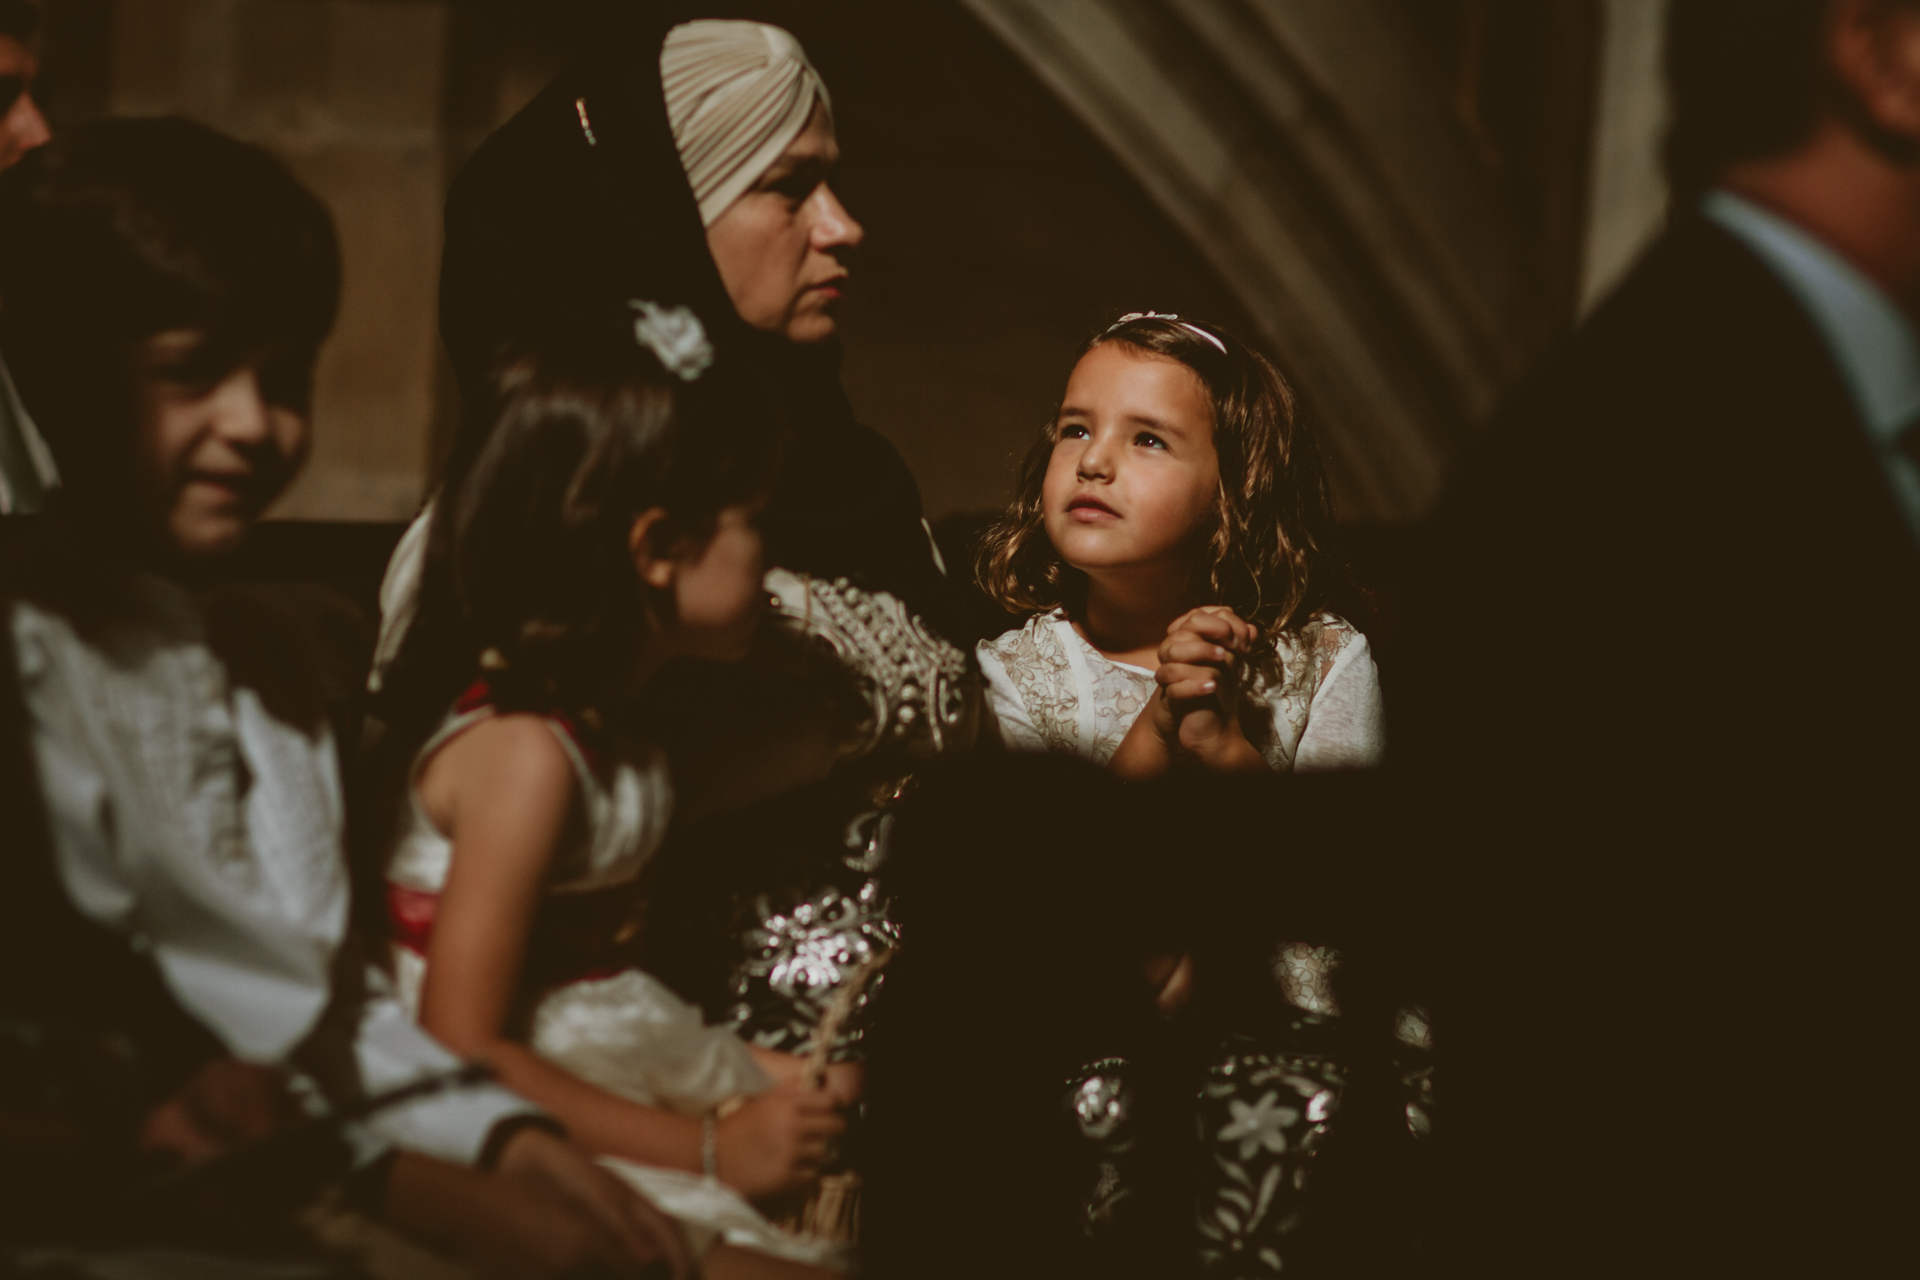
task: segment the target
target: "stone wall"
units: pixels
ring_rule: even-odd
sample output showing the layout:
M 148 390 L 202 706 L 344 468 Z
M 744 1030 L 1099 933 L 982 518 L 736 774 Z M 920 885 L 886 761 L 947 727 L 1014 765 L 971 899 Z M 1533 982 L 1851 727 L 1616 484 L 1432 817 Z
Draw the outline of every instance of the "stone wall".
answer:
M 1512 372 L 1566 317 L 1524 302 L 1556 293 L 1539 248 L 1572 278 L 1580 264 L 1553 236 L 1531 245 L 1500 185 L 1558 191 L 1509 158 L 1483 195 L 1451 110 L 1483 59 L 1423 60 L 1420 25 L 1372 0 L 1219 0 L 1072 0 L 1134 39 L 1146 15 L 1183 40 L 1133 41 L 1149 55 L 1131 79 L 1106 47 L 1079 48 L 1079 90 L 1007 18 L 1042 9 L 1018 0 L 745 0 L 725 8 L 782 22 L 802 37 L 833 89 L 846 162 L 840 191 L 869 231 L 845 309 L 845 379 L 860 416 L 895 441 L 918 478 L 930 517 L 995 508 L 1007 498 L 1014 465 L 1055 403 L 1075 347 L 1107 313 L 1144 308 L 1205 315 L 1262 344 L 1305 385 L 1349 519 L 1388 520 L 1414 515 L 1434 489 L 1445 455 Z M 559 0 L 48 0 L 47 89 L 56 128 L 98 113 L 184 113 L 263 145 L 286 160 L 334 209 L 348 267 L 342 322 L 321 359 L 312 464 L 279 513 L 308 518 L 394 519 L 414 510 L 456 409 L 435 333 L 440 212 L 449 175 L 557 66 Z M 1220 173 L 1134 128 L 1178 109 L 1236 152 Z M 1399 1 L 1414 15 L 1454 15 L 1426 44 L 1452 50 L 1485 4 Z M 1274 64 L 1262 71 L 1253 41 L 1219 41 L 1207 23 L 1230 11 L 1260 25 Z M 1294 28 L 1307 17 L 1327 28 L 1326 61 Z M 1564 165 L 1584 172 L 1584 140 L 1574 122 Z M 1332 281 L 1319 303 L 1288 295 L 1302 281 Z M 1510 62 L 1543 42 L 1525 23 Z M 1528 145 L 1552 159 L 1552 137 Z M 1524 100 L 1507 114 L 1531 122 Z M 1591 0 L 1555 0 L 1570 13 Z

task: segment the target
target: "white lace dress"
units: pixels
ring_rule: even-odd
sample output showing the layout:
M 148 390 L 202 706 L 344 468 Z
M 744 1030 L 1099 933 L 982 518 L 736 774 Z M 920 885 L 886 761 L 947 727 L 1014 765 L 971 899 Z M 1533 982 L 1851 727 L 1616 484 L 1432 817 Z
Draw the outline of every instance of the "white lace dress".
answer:
M 530 1022 L 529 1047 L 586 1081 L 633 1101 L 688 1116 L 703 1116 L 728 1099 L 762 1092 L 771 1084 L 743 1041 L 726 1028 L 707 1026 L 700 1011 L 650 974 L 633 967 L 597 968 L 589 961 L 557 975 L 543 974 Z M 572 763 L 584 821 L 577 841 L 558 850 L 546 884 L 548 899 L 578 899 L 631 884 L 663 843 L 673 806 L 665 759 L 658 751 L 642 751 L 630 759 L 590 748 L 574 725 L 558 716 L 544 718 Z M 696 1174 L 606 1156 L 600 1161 L 686 1227 L 697 1250 L 719 1240 L 801 1263 L 845 1268 L 845 1247 L 794 1235 L 773 1225 L 732 1189 Z M 406 1007 L 417 1017 L 433 922 L 454 854 L 451 841 L 435 826 L 410 786 L 407 813 L 388 868 L 394 972 Z M 413 781 L 433 754 L 463 731 L 496 714 L 482 685 L 469 692 L 415 758 Z M 573 952 L 576 935 L 541 939 Z M 591 944 L 577 954 L 605 953 Z
M 1339 1120 L 1349 1066 L 1334 978 L 1342 957 L 1332 946 L 1283 938 L 1267 958 L 1281 996 L 1298 1011 L 1283 1033 L 1225 1039 L 1196 1087 L 1195 1132 L 1202 1149 L 1192 1201 L 1198 1237 L 1197 1273 L 1253 1277 L 1280 1274 L 1301 1221 L 1317 1216 L 1313 1154 Z M 1106 766 L 1155 690 L 1153 672 L 1099 654 L 1057 610 L 977 647 L 989 705 L 1010 750 L 1069 754 Z M 1253 674 L 1251 692 L 1270 712 L 1247 730 L 1275 772 L 1375 767 L 1383 755 L 1382 706 L 1377 674 L 1365 636 L 1340 617 L 1323 612 L 1281 636 Z M 1092 1239 L 1106 1238 L 1124 1200 L 1152 1175 L 1138 1165 L 1139 1068 L 1123 1057 L 1089 1060 L 1070 1076 L 1064 1100 L 1099 1170 L 1081 1202 L 1082 1227 Z M 1392 1067 L 1401 1078 L 1408 1131 L 1418 1139 L 1429 1132 L 1432 1112 L 1431 1043 L 1424 1010 L 1410 1006 L 1400 1012 Z
M 1080 635 L 1060 609 L 977 646 L 989 707 L 1010 750 L 1071 754 L 1105 767 L 1153 694 L 1156 682 L 1151 670 L 1106 658 Z M 1365 635 L 1337 615 L 1321 613 L 1280 636 L 1269 659 L 1257 665 L 1250 694 L 1268 705 L 1259 747 L 1269 766 L 1279 772 L 1375 767 L 1384 751 L 1382 706 L 1377 673 Z

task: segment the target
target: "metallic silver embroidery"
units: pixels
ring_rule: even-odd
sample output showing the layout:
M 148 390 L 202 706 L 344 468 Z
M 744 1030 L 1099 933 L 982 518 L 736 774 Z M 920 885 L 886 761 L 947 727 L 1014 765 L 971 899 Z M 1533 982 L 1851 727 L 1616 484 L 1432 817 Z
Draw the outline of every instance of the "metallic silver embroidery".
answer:
M 862 590 L 843 578 L 826 581 L 775 568 L 765 576 L 776 621 L 827 646 L 853 677 L 868 711 L 863 721 L 852 729 L 841 753 L 846 757 L 864 756 L 885 747 L 900 748 L 911 758 L 926 758 L 969 743 L 977 727 L 978 682 L 964 652 L 935 634 L 898 599 L 888 594 Z
M 868 795 L 870 806 L 852 817 L 844 831 L 842 864 L 862 878 L 851 894 L 831 886 L 783 906 L 770 894 L 761 894 L 753 903 L 754 925 L 743 932 L 745 959 L 734 968 L 729 989 L 734 999 L 727 1021 L 739 1034 L 762 1046 L 800 1054 L 811 1050 L 817 1026 L 841 985 L 868 960 L 899 945 L 900 931 L 873 875 L 887 859 L 893 823 L 893 808 L 913 789 L 910 775 L 876 785 Z M 869 1006 L 884 984 L 885 973 L 873 974 L 855 1000 L 829 1055 L 836 1061 L 858 1056 Z
M 1126 1076 L 1129 1064 L 1122 1058 L 1107 1058 L 1086 1064 L 1067 1080 L 1065 1105 L 1083 1139 L 1095 1145 L 1097 1170 L 1094 1183 L 1082 1199 L 1080 1224 L 1084 1233 L 1092 1237 L 1112 1222 L 1119 1204 L 1131 1194 L 1122 1166 L 1136 1144 L 1131 1122 L 1135 1103 Z
M 845 866 L 863 876 L 877 872 L 885 860 L 890 844 L 895 815 L 892 810 L 913 790 L 913 775 L 877 786 L 871 794 L 872 808 L 863 810 L 848 822 L 842 842 L 849 851 L 842 859 Z
M 1208 1146 L 1219 1177 L 1202 1191 L 1195 1205 L 1195 1220 L 1203 1269 L 1237 1275 L 1279 1274 L 1283 1269 L 1285 1239 L 1302 1223 L 1302 1193 L 1309 1184 L 1313 1159 L 1338 1114 L 1345 1083 L 1344 1070 L 1334 1061 L 1317 1055 L 1240 1053 L 1215 1064 L 1201 1090 L 1198 1136 Z
M 755 914 L 760 923 L 745 933 L 746 958 L 734 971 L 730 993 L 735 1001 L 728 1014 L 728 1024 L 753 1043 L 791 1053 L 809 1052 L 817 1026 L 840 984 L 865 962 L 899 944 L 899 928 L 886 914 L 886 901 L 870 879 L 851 895 L 831 886 L 783 909 L 767 894 L 755 899 Z M 852 1012 L 830 1052 L 836 1060 L 846 1057 L 865 1036 L 865 1012 L 884 985 L 885 972 L 874 975 L 853 1004 Z

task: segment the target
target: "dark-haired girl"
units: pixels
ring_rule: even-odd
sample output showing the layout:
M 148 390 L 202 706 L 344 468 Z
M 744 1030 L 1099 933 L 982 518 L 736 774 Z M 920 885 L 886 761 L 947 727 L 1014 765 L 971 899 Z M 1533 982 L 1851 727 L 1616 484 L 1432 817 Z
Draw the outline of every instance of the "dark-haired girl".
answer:
M 634 882 L 663 839 L 673 807 L 665 757 L 634 728 L 633 701 L 670 659 L 738 660 L 749 649 L 763 598 L 758 509 L 772 470 L 771 414 L 736 382 L 700 378 L 685 349 L 705 340 L 690 310 L 644 307 L 633 330 L 677 371 L 671 375 L 620 325 L 547 343 L 541 353 L 506 359 L 494 376 L 486 445 L 436 503 L 418 614 L 383 690 L 395 742 L 383 752 L 398 769 L 387 870 L 399 984 L 428 1031 L 550 1109 L 577 1140 L 691 1228 L 697 1246 L 720 1236 L 798 1261 L 822 1261 L 823 1250 L 773 1229 L 747 1202 L 806 1189 L 843 1123 L 837 1110 L 857 1088 L 849 1067 L 810 1082 L 795 1057 L 752 1049 L 623 958 L 635 932 Z
M 1122 317 L 1087 346 L 1071 374 L 1061 406 L 1025 465 L 1019 497 L 987 538 L 981 565 L 984 586 L 1003 606 L 1035 614 L 1024 626 L 978 647 L 1002 740 L 1013 749 L 1074 754 L 1140 780 L 1189 762 L 1217 771 L 1327 769 L 1376 765 L 1383 745 L 1379 683 L 1365 636 L 1333 610 L 1348 584 L 1329 552 L 1330 504 L 1314 441 L 1296 418 L 1292 391 L 1271 363 L 1219 328 L 1169 315 L 1135 313 Z

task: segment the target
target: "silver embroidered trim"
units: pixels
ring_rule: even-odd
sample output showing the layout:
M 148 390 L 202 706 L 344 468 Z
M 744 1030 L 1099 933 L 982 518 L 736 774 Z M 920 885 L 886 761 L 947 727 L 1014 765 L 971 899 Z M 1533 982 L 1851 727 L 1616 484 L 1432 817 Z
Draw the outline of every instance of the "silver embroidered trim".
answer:
M 899 932 L 876 882 L 869 880 L 850 896 L 830 887 L 782 910 L 765 894 L 754 902 L 758 925 L 746 931 L 747 956 L 732 974 L 730 994 L 734 1001 L 724 1022 L 753 1044 L 799 1055 L 811 1051 L 819 1023 L 839 987 L 860 966 L 899 945 Z M 884 985 L 885 973 L 875 974 L 854 1001 L 852 1013 L 830 1050 L 836 1062 L 856 1052 L 865 1030 L 865 1010 Z
M 912 758 L 925 758 L 969 743 L 977 723 L 976 679 L 963 651 L 933 633 L 902 601 L 886 593 L 864 591 L 843 578 L 827 581 L 774 568 L 765 577 L 776 622 L 826 645 L 853 676 L 868 711 L 865 719 L 851 731 L 842 755 L 862 756 L 887 747 L 901 748 Z

